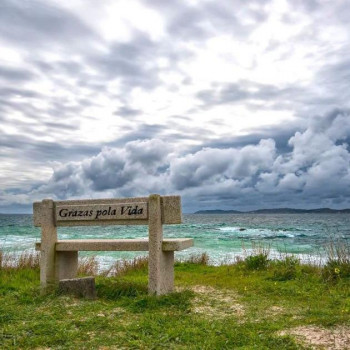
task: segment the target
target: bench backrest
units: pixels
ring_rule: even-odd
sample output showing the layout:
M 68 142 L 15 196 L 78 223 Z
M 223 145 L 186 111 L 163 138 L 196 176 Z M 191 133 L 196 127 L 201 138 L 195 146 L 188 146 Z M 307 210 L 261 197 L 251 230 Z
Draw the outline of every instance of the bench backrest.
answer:
M 79 200 L 59 201 L 52 201 L 52 208 L 53 222 L 55 226 L 79 226 L 88 225 L 92 226 L 99 225 L 149 225 L 149 197 L 134 197 L 136 198 Z M 161 214 L 162 224 L 180 224 L 182 221 L 181 204 L 181 196 L 162 196 L 160 199 Z M 41 202 L 35 202 L 33 205 L 34 225 L 40 227 L 46 219 L 42 217 L 47 214 L 44 209 L 45 204 L 45 200 Z

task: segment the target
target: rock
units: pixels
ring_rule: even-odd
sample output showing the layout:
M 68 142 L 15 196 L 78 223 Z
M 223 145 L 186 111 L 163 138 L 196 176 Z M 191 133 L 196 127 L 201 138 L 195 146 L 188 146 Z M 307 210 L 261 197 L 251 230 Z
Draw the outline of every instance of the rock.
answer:
M 87 299 L 96 299 L 95 277 L 84 277 L 86 278 L 63 279 L 59 281 L 58 292 L 64 294 L 70 294 L 79 297 L 83 297 Z

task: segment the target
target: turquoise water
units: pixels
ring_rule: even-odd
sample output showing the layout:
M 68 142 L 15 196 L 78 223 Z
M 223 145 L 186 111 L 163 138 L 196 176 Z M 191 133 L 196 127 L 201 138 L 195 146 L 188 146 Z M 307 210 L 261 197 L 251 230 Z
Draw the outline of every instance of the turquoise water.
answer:
M 185 237 L 194 238 L 195 246 L 187 250 L 176 253 L 178 259 L 185 258 L 190 255 L 205 252 L 209 254 L 211 263 L 215 264 L 232 261 L 237 256 L 242 256 L 249 253 L 252 244 L 270 246 L 271 255 L 277 257 L 282 253 L 295 253 L 303 259 L 320 259 L 325 254 L 324 249 L 330 242 L 335 241 L 342 244 L 350 245 L 350 214 L 212 214 L 208 215 L 188 214 L 183 216 L 183 224 L 164 226 L 164 237 L 173 237 L 178 238 Z M 2 250 L 15 252 L 28 251 L 33 251 L 35 242 L 40 242 L 40 229 L 32 226 L 32 215 L 0 215 L 0 246 Z M 59 239 L 98 238 L 147 238 L 147 226 L 101 226 L 99 227 L 67 227 L 58 229 Z M 107 265 L 117 258 L 129 258 L 139 255 L 146 255 L 142 252 L 92 252 L 87 254 L 97 255 L 102 265 Z

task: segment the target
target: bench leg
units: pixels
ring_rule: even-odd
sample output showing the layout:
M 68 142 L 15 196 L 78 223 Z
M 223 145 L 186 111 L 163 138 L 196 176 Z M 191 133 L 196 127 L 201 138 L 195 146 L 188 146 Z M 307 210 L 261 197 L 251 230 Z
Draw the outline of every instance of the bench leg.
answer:
M 54 217 L 54 205 L 52 200 L 42 200 L 41 221 L 42 219 L 41 228 L 41 242 L 40 265 L 40 279 L 41 293 L 44 294 L 51 289 L 56 285 L 58 281 L 58 277 L 56 273 L 55 256 L 55 246 L 57 239 L 57 231 L 55 226 Z
M 152 258 L 150 253 L 149 262 L 149 294 L 154 295 L 161 295 L 173 292 L 174 290 L 174 251 L 159 251 L 157 259 Z
M 164 252 L 163 250 L 162 254 L 161 263 L 160 269 L 161 267 L 160 280 L 160 294 L 165 294 L 170 293 L 174 291 L 174 251 L 170 251 Z
M 149 285 L 148 283 L 149 294 L 154 295 L 162 295 L 173 291 L 174 283 L 174 251 L 164 252 L 162 249 L 163 234 L 162 225 L 162 218 L 160 196 L 158 195 L 151 195 L 149 198 Z
M 76 251 L 58 251 L 60 252 L 56 252 L 56 265 L 58 278 L 59 280 L 76 278 L 77 274 L 78 266 L 78 252 Z

